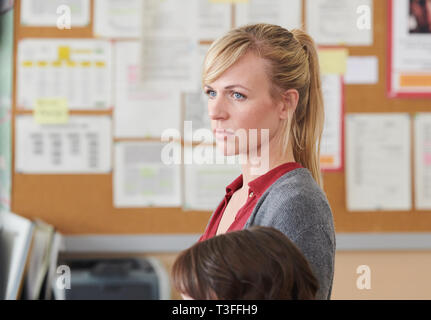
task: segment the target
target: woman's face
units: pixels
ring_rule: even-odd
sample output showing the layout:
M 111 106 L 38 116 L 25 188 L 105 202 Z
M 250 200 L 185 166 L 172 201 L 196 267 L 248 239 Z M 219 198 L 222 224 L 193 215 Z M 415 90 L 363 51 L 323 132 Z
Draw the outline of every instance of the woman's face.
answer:
M 222 74 L 216 81 L 206 84 L 204 89 L 209 98 L 208 103 L 208 110 L 212 129 L 215 136 L 217 145 L 225 155 L 250 154 L 247 152 L 260 150 L 260 146 L 267 143 L 276 136 L 280 134 L 279 130 L 282 118 L 288 115 L 282 111 L 283 103 L 274 101 L 270 94 L 270 83 L 265 69 L 266 61 L 256 56 L 252 53 L 248 53 L 239 60 Z M 261 141 L 262 128 L 268 130 L 269 141 Z M 249 129 L 257 129 L 257 142 L 250 141 L 250 137 L 254 135 Z M 229 134 L 225 132 L 217 133 L 217 129 L 228 130 L 236 134 Z M 246 129 L 241 132 L 246 133 L 246 141 L 241 137 L 239 129 Z

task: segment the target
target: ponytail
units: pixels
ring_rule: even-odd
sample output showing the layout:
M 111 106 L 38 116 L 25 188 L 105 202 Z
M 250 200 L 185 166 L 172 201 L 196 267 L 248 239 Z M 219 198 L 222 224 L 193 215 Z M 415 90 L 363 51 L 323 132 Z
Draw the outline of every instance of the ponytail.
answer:
M 294 158 L 299 163 L 310 170 L 314 179 L 323 189 L 323 180 L 321 176 L 320 165 L 320 148 L 324 122 L 324 111 L 318 55 L 316 47 L 312 38 L 302 30 L 295 29 L 291 32 L 302 47 L 307 56 L 308 64 L 308 69 L 309 84 L 304 87 L 303 98 L 301 105 L 298 104 L 299 112 L 295 112 L 291 127 L 293 139 L 292 141 Z

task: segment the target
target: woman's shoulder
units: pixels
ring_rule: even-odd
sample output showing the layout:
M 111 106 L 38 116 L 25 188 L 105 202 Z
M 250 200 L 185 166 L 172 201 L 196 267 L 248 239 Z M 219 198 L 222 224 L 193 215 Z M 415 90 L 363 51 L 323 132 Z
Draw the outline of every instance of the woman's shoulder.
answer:
M 282 176 L 270 187 L 266 191 L 259 201 L 252 215 L 255 223 L 261 225 L 287 225 L 292 228 L 303 230 L 312 227 L 320 226 L 332 233 L 334 228 L 332 211 L 325 193 L 315 181 L 312 176 L 310 171 L 305 168 L 298 168 L 287 173 Z
M 328 203 L 327 197 L 324 192 L 316 182 L 312 176 L 311 172 L 306 168 L 298 168 L 287 173 L 282 176 L 276 181 L 275 181 L 271 187 L 267 189 L 267 197 L 274 201 L 278 200 L 282 202 L 301 201 L 305 200 L 314 201 L 322 201 Z

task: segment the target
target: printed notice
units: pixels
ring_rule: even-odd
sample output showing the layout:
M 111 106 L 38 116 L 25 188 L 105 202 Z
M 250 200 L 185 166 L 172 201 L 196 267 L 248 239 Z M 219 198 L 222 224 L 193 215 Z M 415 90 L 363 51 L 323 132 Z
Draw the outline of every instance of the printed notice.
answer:
M 431 1 L 395 0 L 388 1 L 390 17 L 388 36 L 390 40 L 389 51 L 389 71 L 390 75 L 388 91 L 390 97 L 431 97 Z
M 410 118 L 408 114 L 399 114 L 389 113 L 387 114 L 348 114 L 346 118 L 346 166 L 347 188 L 347 206 L 349 211 L 411 210 L 411 179 L 410 140 Z
M 144 1 L 143 12 L 140 64 L 140 77 L 142 84 L 146 89 L 155 90 L 162 88 L 166 90 L 186 91 L 193 90 L 196 82 L 196 70 L 200 64 L 197 61 L 197 11 L 198 9 L 196 1 L 180 1 L 174 0 L 154 1 Z
M 51 174 L 104 173 L 111 172 L 111 118 L 107 116 L 70 116 L 68 124 L 53 124 L 41 125 L 36 123 L 31 115 L 21 115 L 16 118 L 15 133 L 16 131 L 15 141 L 16 159 L 15 168 L 16 172 L 34 174 Z
M 232 6 L 228 3 L 216 3 L 209 1 L 196 0 L 198 7 L 198 18 L 197 25 L 198 35 L 197 35 L 199 39 L 214 40 L 226 33 L 230 29 L 231 25 L 231 11 Z
M 107 109 L 112 106 L 110 102 L 111 90 L 111 45 L 109 41 L 102 40 L 74 39 L 24 39 L 19 42 L 17 62 L 17 107 L 23 109 L 34 109 L 37 99 L 56 98 L 66 100 L 70 109 L 79 109 L 94 110 Z
M 416 115 L 415 120 L 415 198 L 415 207 L 419 210 L 431 210 L 431 113 L 421 113 Z
M 333 0 L 306 0 L 306 22 L 307 30 L 317 43 L 323 45 L 339 45 L 362 46 L 370 46 L 373 42 L 373 0 L 351 0 L 347 1 Z
M 57 26 L 59 19 L 63 22 L 70 22 L 70 27 L 80 27 L 88 25 L 90 20 L 90 0 L 85 0 L 21 0 L 21 24 L 31 26 Z
M 162 87 L 157 90 L 149 90 L 141 87 L 139 79 L 140 70 L 139 63 L 139 41 L 118 41 L 115 45 L 115 68 L 116 72 L 115 91 L 115 106 L 114 110 L 115 130 L 115 137 L 128 138 L 145 138 L 149 137 L 160 138 L 163 132 L 168 129 L 175 129 L 180 131 L 181 111 L 180 98 L 181 100 L 180 92 L 165 90 Z
M 343 157 L 342 150 L 342 138 L 343 128 L 342 124 L 343 110 L 343 97 L 342 93 L 343 89 L 343 84 L 341 76 L 336 74 L 324 74 L 322 77 L 322 88 L 324 101 L 325 115 L 325 120 L 321 143 L 320 165 L 322 170 L 338 170 L 342 169 L 342 161 Z
M 152 206 L 161 207 L 181 207 L 181 175 L 180 165 L 181 159 L 181 143 L 175 143 L 171 144 L 156 142 L 118 142 L 115 146 L 115 164 L 113 189 L 114 195 L 114 207 L 148 207 Z M 174 159 L 172 164 L 166 164 L 162 162 L 162 154 L 165 153 L 167 159 L 170 153 Z M 178 164 L 174 163 L 178 160 Z
M 194 136 L 195 135 L 199 136 L 199 134 L 203 130 L 211 132 L 211 122 L 208 113 L 208 97 L 205 92 L 200 81 L 196 83 L 196 91 L 185 92 L 185 101 L 184 124 L 183 130 L 184 134 L 184 140 L 188 142 L 195 141 L 202 141 L 202 138 Z M 209 48 L 209 45 L 199 45 L 199 57 L 200 65 L 203 65 L 204 58 L 206 53 Z M 192 129 L 190 134 L 186 133 L 187 130 L 186 125 L 186 121 L 190 121 Z M 214 143 L 213 134 L 206 135 L 206 136 L 209 143 Z M 202 69 L 199 69 L 200 74 L 198 78 L 201 78 Z
M 240 26 L 248 24 L 261 23 L 268 23 L 278 25 L 288 29 L 297 28 L 301 28 L 302 24 L 302 0 L 251 0 L 247 2 L 236 4 L 236 26 Z
M 142 19 L 142 12 L 143 0 L 95 0 L 94 5 L 95 6 L 94 13 L 94 32 L 96 37 L 119 38 L 139 38 L 140 36 Z

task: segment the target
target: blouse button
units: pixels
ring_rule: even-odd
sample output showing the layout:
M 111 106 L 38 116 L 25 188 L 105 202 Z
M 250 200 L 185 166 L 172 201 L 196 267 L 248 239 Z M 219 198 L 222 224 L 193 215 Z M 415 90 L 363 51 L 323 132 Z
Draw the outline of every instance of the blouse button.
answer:
M 254 193 L 252 192 L 250 192 L 249 196 L 250 198 L 253 197 Z

